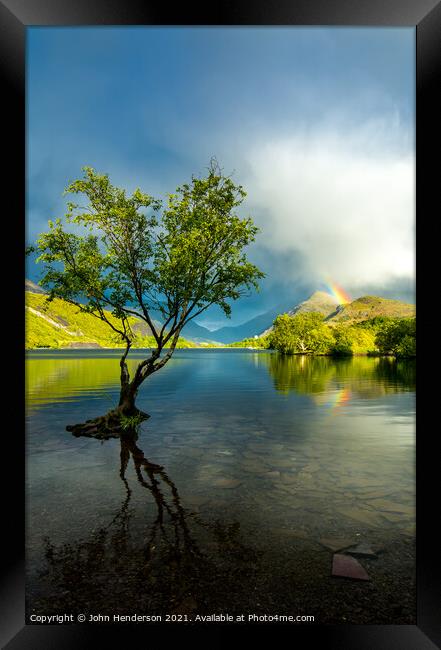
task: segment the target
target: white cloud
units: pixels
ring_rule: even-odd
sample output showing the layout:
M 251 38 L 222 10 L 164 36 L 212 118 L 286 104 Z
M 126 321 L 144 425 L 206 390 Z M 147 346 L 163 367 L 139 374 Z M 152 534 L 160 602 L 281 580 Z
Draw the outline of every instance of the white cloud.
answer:
M 308 262 L 311 272 L 324 279 L 329 278 L 341 284 L 356 287 L 371 283 L 388 281 L 400 277 L 414 277 L 414 159 L 405 133 L 395 115 L 390 121 L 371 122 L 360 128 L 335 131 L 326 128 L 280 137 L 258 138 L 245 153 L 247 176 L 241 179 L 248 193 L 247 205 L 260 222 L 266 246 L 276 252 L 299 251 Z M 293 274 L 298 274 L 298 269 L 293 269 Z

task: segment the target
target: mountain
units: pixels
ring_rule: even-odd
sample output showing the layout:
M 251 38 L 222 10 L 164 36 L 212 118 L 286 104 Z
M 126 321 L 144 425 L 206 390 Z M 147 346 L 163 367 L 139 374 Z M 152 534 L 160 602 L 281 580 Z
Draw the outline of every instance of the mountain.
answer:
M 300 303 L 295 307 L 287 312 L 290 316 L 294 316 L 300 313 L 311 312 L 318 312 L 323 314 L 326 322 L 332 325 L 341 322 L 349 323 L 358 322 L 378 316 L 399 317 L 410 317 L 415 316 L 416 310 L 414 305 L 397 300 L 388 299 L 376 296 L 364 296 L 357 299 L 350 303 L 338 305 L 336 299 L 331 295 L 321 291 L 316 291 L 306 300 Z M 271 327 L 262 332 L 259 336 L 263 336 L 269 333 L 273 328 Z
M 287 313 L 291 316 L 295 316 L 296 314 L 308 312 L 317 312 L 322 313 L 325 317 L 335 312 L 338 305 L 338 301 L 334 297 L 327 293 L 322 291 L 315 291 L 309 298 L 303 301 L 290 310 L 282 313 Z M 259 334 L 259 336 L 263 336 L 269 333 L 274 328 L 271 326 Z M 282 312 L 277 312 L 274 317 Z
M 341 322 L 357 322 L 378 316 L 407 317 L 415 315 L 415 306 L 400 301 L 374 296 L 363 296 L 347 304 L 339 305 L 334 297 L 324 291 L 316 291 L 310 296 L 291 309 L 285 304 L 278 305 L 239 326 L 227 326 L 211 331 L 193 321 L 187 324 L 183 330 L 185 338 L 181 338 L 181 347 L 190 347 L 192 342 L 196 344 L 213 343 L 231 343 L 258 336 L 263 336 L 272 330 L 272 324 L 277 315 L 284 313 L 294 316 L 299 313 L 310 312 L 321 312 L 329 324 Z M 118 347 L 108 326 L 91 315 L 83 313 L 78 313 L 78 309 L 62 300 L 56 298 L 51 304 L 46 304 L 45 291 L 31 280 L 25 279 L 27 322 L 26 335 L 27 339 L 26 347 L 79 347 L 83 346 Z M 150 339 L 152 332 L 144 321 L 133 317 L 130 322 L 138 338 L 136 347 L 149 347 L 154 342 Z M 155 325 L 160 321 L 160 314 L 152 313 Z
M 406 303 L 396 300 L 388 299 L 376 296 L 363 296 L 350 303 L 338 306 L 334 312 L 328 315 L 325 320 L 331 324 L 333 323 L 342 322 L 348 323 L 366 320 L 377 316 L 398 317 L 411 317 L 415 316 L 416 310 L 415 305 Z
M 215 333 L 193 321 L 190 321 L 182 330 L 186 337 L 188 339 L 198 343 L 213 343 L 221 341 L 213 335 Z
M 182 330 L 183 333 L 186 339 L 195 343 L 216 343 L 216 342 L 211 335 L 211 331 L 204 327 L 199 325 L 193 321 L 190 321 Z M 152 332 L 151 330 L 144 320 L 136 319 L 138 322 L 134 325 L 133 329 L 145 336 L 152 336 Z M 152 321 L 157 331 L 161 329 L 163 321 L 162 315 L 159 312 L 151 311 Z
M 211 331 L 192 320 L 186 325 L 184 327 L 182 331 L 187 339 L 199 343 L 216 343 Z M 151 310 L 150 312 L 154 325 L 160 329 L 164 320 L 162 315 L 159 311 Z M 144 321 L 141 322 L 145 325 Z
M 61 321 L 58 320 L 56 310 L 54 314 L 52 308 L 56 305 L 64 313 L 67 309 L 71 317 L 77 318 L 75 307 L 66 303 L 61 307 L 62 302 L 53 302 L 50 312 L 46 312 L 42 319 L 40 315 L 38 330 L 46 329 L 44 340 L 53 342 L 61 340 L 60 336 L 62 332 L 58 326 L 63 323 L 63 316 L 61 316 Z M 191 320 L 184 328 L 183 331 L 185 338 L 196 343 L 213 343 L 215 342 L 209 329 L 198 324 Z M 29 314 L 37 315 L 29 309 L 37 309 L 41 314 L 42 312 L 40 301 L 37 306 L 32 302 L 33 298 L 28 298 L 28 294 L 34 294 L 47 295 L 46 291 L 27 278 L 25 280 L 25 287 L 28 318 L 32 319 L 34 326 L 36 325 L 35 319 Z M 132 323 L 134 331 L 141 337 L 151 336 L 152 332 L 148 325 L 142 320 L 134 318 Z M 84 314 L 82 316 L 86 316 L 86 323 L 90 322 L 90 326 L 86 325 L 85 330 L 88 334 L 89 338 L 93 338 L 97 331 L 96 323 L 100 322 L 93 316 L 88 316 Z M 153 322 L 160 327 L 161 315 L 153 313 Z M 50 322 L 46 316 L 51 312 L 56 324 Z M 104 330 L 102 341 L 108 342 L 109 337 Z M 67 327 L 67 340 L 71 339 Z M 109 326 L 103 325 L 106 329 Z M 43 320 L 47 321 L 43 325 Z
M 45 295 L 40 292 L 26 291 L 25 296 L 26 320 L 26 338 L 25 345 L 27 349 L 42 348 L 115 348 L 122 347 L 115 334 L 107 324 L 90 314 L 81 311 L 75 306 L 61 299 L 57 298 L 48 303 Z M 133 348 L 151 347 L 154 343 L 150 328 L 138 318 L 132 317 L 128 320 L 136 336 Z M 181 336 L 177 347 L 194 347 L 196 346 Z M 118 321 L 111 313 L 106 311 L 106 316 L 112 324 L 119 325 Z
M 258 336 L 267 329 L 272 327 L 273 322 L 278 314 L 285 313 L 289 311 L 293 301 L 297 299 L 302 300 L 308 293 L 308 288 L 303 285 L 295 285 L 292 290 L 291 298 L 290 302 L 286 301 L 275 305 L 265 312 L 237 326 L 226 326 L 210 332 L 210 338 L 218 342 L 225 343 L 231 343 Z
M 327 293 L 322 291 L 315 291 L 308 299 L 300 303 L 289 312 L 289 315 L 293 316 L 299 313 L 312 312 L 319 312 L 326 316 L 335 311 L 338 304 L 338 302 L 334 297 Z
M 211 338 L 218 342 L 225 343 L 230 343 L 253 337 L 257 335 L 271 325 L 277 315 L 286 309 L 286 305 L 278 305 L 246 322 L 237 326 L 225 326 L 219 329 L 210 332 Z
M 44 294 L 46 293 L 44 289 L 36 284 L 32 281 L 29 279 L 25 279 L 25 291 L 38 294 Z
M 205 343 L 230 343 L 253 337 L 257 335 L 271 326 L 276 316 L 281 313 L 285 313 L 290 307 L 285 303 L 274 306 L 269 310 L 238 326 L 225 326 L 213 331 L 199 324 L 194 321 L 190 321 L 183 329 L 183 333 L 186 339 L 198 344 Z M 25 283 L 25 288 L 27 292 L 45 294 L 46 292 L 40 287 L 30 280 L 26 278 Z M 135 328 L 142 335 L 147 336 L 151 334 L 146 324 L 143 321 L 139 321 Z M 161 313 L 152 311 L 153 322 L 157 324 L 161 322 Z M 322 293 L 326 296 L 323 292 L 316 292 L 316 294 Z

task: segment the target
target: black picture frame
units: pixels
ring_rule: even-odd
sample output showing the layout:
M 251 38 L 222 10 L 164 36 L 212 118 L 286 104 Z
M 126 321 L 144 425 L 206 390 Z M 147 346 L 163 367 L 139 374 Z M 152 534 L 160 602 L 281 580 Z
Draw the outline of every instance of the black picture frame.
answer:
M 3 135 L 8 143 L 3 153 L 7 161 L 7 180 L 4 186 L 2 231 L 9 259 L 22 260 L 25 235 L 25 46 L 26 27 L 34 25 L 276 25 L 407 26 L 416 28 L 417 130 L 416 149 L 417 171 L 417 238 L 419 246 L 424 238 L 424 254 L 418 276 L 418 289 L 427 287 L 430 277 L 436 277 L 437 243 L 430 216 L 435 214 L 439 192 L 439 163 L 430 164 L 431 159 L 437 160 L 441 151 L 440 125 L 441 3 L 435 0 L 332 0 L 280 0 L 272 4 L 262 0 L 225 0 L 199 8 L 184 2 L 174 10 L 145 0 L 0 0 L 0 65 L 3 94 Z M 8 331 L 3 359 L 14 398 L 4 393 L 2 475 L 11 470 L 4 488 L 2 575 L 0 599 L 2 646 L 8 650 L 31 649 L 104 647 L 108 642 L 127 643 L 127 635 L 138 635 L 144 644 L 164 643 L 171 633 L 179 632 L 181 644 L 191 632 L 193 644 L 195 627 L 135 626 L 25 625 L 24 602 L 24 429 L 20 415 L 24 412 L 24 372 L 23 355 L 24 321 L 18 314 L 24 314 L 23 277 L 9 261 L 2 270 L 12 269 L 4 277 L 7 306 L 4 318 Z M 439 519 L 437 502 L 439 465 L 436 428 L 430 421 L 431 410 L 436 402 L 435 389 L 423 370 L 418 387 L 417 500 L 417 626 L 322 626 L 318 625 L 276 626 L 266 624 L 247 628 L 239 626 L 203 626 L 196 628 L 198 645 L 216 647 L 232 641 L 250 643 L 250 631 L 257 632 L 260 642 L 277 643 L 281 633 L 300 649 L 315 643 L 319 648 L 369 650 L 430 650 L 441 646 L 440 581 L 434 569 L 440 554 L 439 537 L 431 528 L 432 521 Z M 419 341 L 429 326 L 429 304 L 419 302 Z M 7 316 L 15 308 L 13 323 Z M 15 227 L 15 236 L 11 237 L 10 229 Z

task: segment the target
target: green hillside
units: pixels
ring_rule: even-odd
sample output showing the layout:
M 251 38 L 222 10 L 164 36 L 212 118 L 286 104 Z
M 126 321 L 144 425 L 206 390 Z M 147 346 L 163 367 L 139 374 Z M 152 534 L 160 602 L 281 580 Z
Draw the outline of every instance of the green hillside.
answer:
M 269 336 L 267 335 L 263 336 L 263 335 L 259 337 L 247 338 L 240 341 L 227 344 L 226 343 L 224 347 L 241 348 L 267 349 L 269 346 Z
M 284 354 L 342 355 L 366 354 L 392 355 L 396 357 L 416 357 L 416 327 L 415 306 L 398 301 L 374 296 L 364 296 L 348 304 L 338 306 L 333 313 L 325 316 L 323 311 L 297 310 L 287 314 L 281 314 L 275 319 L 274 324 L 267 337 L 268 346 Z
M 330 324 L 337 322 L 359 322 L 379 316 L 395 318 L 409 318 L 415 316 L 415 305 L 409 304 L 396 300 L 387 299 L 375 296 L 363 296 L 348 304 L 339 306 L 334 312 L 327 316 L 326 321 Z
M 92 315 L 80 311 L 77 307 L 57 298 L 49 303 L 44 294 L 25 291 L 26 317 L 26 332 L 25 345 L 26 349 L 45 348 L 59 348 L 92 347 L 115 348 L 123 347 L 121 342 L 108 325 Z M 145 323 L 134 317 L 129 319 L 136 338 L 133 347 L 138 348 L 151 347 L 155 345 L 154 339 Z M 180 337 L 177 347 L 185 348 L 198 346 Z M 110 312 L 106 312 L 108 319 L 117 326 L 118 320 L 112 316 Z

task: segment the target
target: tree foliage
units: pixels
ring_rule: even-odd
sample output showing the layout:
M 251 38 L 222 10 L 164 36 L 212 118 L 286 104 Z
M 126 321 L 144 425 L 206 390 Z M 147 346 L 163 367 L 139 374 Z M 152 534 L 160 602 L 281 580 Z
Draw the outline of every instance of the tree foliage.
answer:
M 416 318 L 404 318 L 386 323 L 378 332 L 376 336 L 376 344 L 381 354 L 391 354 L 399 358 L 404 357 L 412 357 L 416 356 Z
M 323 322 L 323 315 L 317 312 L 308 312 L 295 315 L 293 317 L 288 314 L 278 315 L 274 322 L 274 327 L 269 337 L 270 345 L 284 354 L 307 353 L 311 353 L 322 354 L 327 352 L 333 340 L 329 330 Z
M 69 184 L 64 194 L 82 195 L 87 204 L 69 201 L 65 223 L 60 219 L 49 222 L 49 231 L 41 234 L 37 242 L 38 261 L 44 264 L 44 273 L 40 284 L 49 291 L 49 300 L 58 297 L 72 303 L 106 323 L 126 345 L 125 356 L 121 359 L 122 379 L 127 384 L 129 380 L 125 359 L 134 339 L 130 317 L 135 316 L 145 321 L 150 328 L 156 344 L 150 356 L 139 365 L 133 380 L 133 389 L 137 388 L 146 376 L 162 367 L 171 356 L 184 326 L 212 305 L 218 305 L 228 317 L 231 312 L 231 302 L 258 286 L 258 281 L 264 274 L 247 259 L 244 248 L 254 240 L 258 230 L 251 218 L 238 217 L 237 210 L 246 195 L 245 190 L 223 174 L 216 161 L 212 161 L 204 178 L 193 178 L 170 195 L 164 208 L 160 201 L 139 189 L 128 195 L 125 190 L 112 185 L 107 175 L 97 173 L 92 167 L 85 167 L 83 177 Z M 152 312 L 162 315 L 160 325 L 153 321 Z M 109 312 L 118 320 L 118 325 L 106 316 Z M 76 225 L 75 231 L 66 229 L 66 223 Z M 167 344 L 170 350 L 161 358 L 161 352 Z
M 267 349 L 270 347 L 269 342 L 269 335 L 264 335 L 266 336 L 254 337 L 246 338 L 240 341 L 229 343 L 226 347 L 248 348 L 263 349 Z
M 372 353 L 376 351 L 375 336 L 375 330 L 370 325 L 365 326 L 361 324 L 350 325 L 339 324 L 332 328 L 332 333 L 334 340 L 330 350 L 333 355 L 340 356 L 349 356 L 355 354 L 361 354 Z
M 356 324 L 342 323 L 333 324 L 324 322 L 322 314 L 313 312 L 294 315 L 284 314 L 277 317 L 274 322 L 274 326 L 269 336 L 269 345 L 283 354 L 329 354 L 339 356 L 350 356 L 354 354 L 378 354 L 393 355 L 397 357 L 410 357 L 416 355 L 415 332 L 415 318 L 376 317 Z

